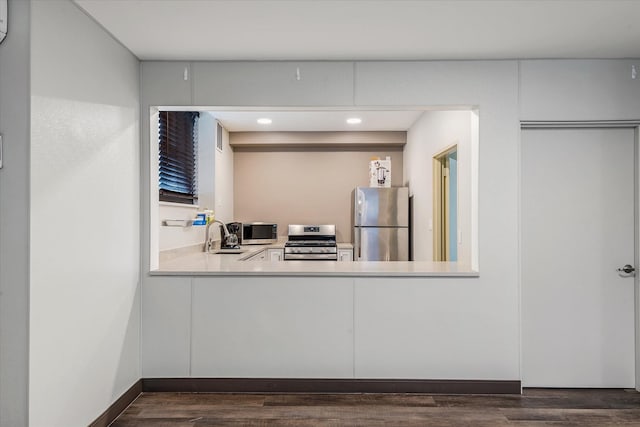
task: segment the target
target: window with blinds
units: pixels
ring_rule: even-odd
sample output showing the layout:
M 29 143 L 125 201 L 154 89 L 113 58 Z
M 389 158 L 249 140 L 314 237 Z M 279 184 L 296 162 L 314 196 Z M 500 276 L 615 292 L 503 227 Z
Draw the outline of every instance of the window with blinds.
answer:
M 160 111 L 159 116 L 159 200 L 187 204 L 197 204 L 198 199 L 197 188 L 197 125 L 199 112 Z

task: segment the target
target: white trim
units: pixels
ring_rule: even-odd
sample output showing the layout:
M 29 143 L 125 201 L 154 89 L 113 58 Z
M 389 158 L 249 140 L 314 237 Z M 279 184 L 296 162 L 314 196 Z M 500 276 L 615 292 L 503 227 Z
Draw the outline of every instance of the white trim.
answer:
M 603 121 L 520 121 L 521 129 L 541 129 L 564 128 L 577 128 L 581 129 L 590 128 L 634 128 L 640 126 L 640 120 L 607 120 Z
M 640 392 L 640 279 L 638 271 L 638 267 L 640 267 L 640 172 L 640 125 L 635 127 L 634 132 L 634 195 L 635 199 L 634 208 L 634 222 L 635 226 L 634 233 L 634 264 L 636 271 L 634 281 L 634 318 L 635 340 L 635 389 Z
M 186 204 L 173 202 L 163 201 L 159 201 L 158 204 L 160 206 L 167 206 L 176 207 L 189 208 L 198 209 L 201 207 L 198 205 Z
M 640 120 L 609 120 L 607 121 L 521 121 L 521 131 L 527 129 L 577 129 L 600 128 L 608 129 L 619 128 L 634 128 L 634 195 L 635 200 L 634 207 L 634 265 L 637 270 L 640 265 Z M 634 283 L 634 312 L 635 358 L 635 389 L 640 392 L 640 274 L 636 272 Z M 522 302 L 521 283 L 522 279 L 521 260 L 522 255 L 521 240 L 522 227 L 521 220 L 521 169 L 518 173 L 518 199 L 518 264 L 520 312 L 520 377 L 522 381 L 522 317 L 521 306 Z M 522 132 L 520 132 L 518 143 L 518 161 L 519 169 L 522 161 L 521 151 L 521 138 Z

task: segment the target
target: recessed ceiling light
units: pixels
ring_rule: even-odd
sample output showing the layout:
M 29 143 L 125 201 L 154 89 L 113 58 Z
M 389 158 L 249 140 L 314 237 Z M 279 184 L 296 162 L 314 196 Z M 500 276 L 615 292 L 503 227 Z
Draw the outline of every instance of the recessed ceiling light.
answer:
M 260 124 L 267 125 L 272 123 L 272 120 L 268 118 L 260 118 L 256 121 Z
M 360 124 L 362 121 L 362 119 L 353 117 L 355 118 L 349 118 L 346 120 L 348 124 Z

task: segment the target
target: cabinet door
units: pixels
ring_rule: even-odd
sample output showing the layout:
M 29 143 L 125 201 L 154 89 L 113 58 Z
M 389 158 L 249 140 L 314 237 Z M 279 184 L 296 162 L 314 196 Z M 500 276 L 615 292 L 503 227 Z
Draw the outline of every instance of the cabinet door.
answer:
M 267 259 L 270 261 L 282 261 L 283 259 L 284 250 L 282 249 L 268 249 L 267 252 Z
M 353 261 L 353 250 L 351 249 L 338 249 L 338 261 L 344 261 L 348 262 L 349 261 Z

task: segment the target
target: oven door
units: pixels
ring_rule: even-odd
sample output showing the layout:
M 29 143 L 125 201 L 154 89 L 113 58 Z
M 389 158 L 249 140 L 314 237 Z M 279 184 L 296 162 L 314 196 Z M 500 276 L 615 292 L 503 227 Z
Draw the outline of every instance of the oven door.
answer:
M 337 260 L 337 247 L 333 246 L 300 246 L 297 245 L 293 246 L 285 246 L 284 251 L 284 260 Z
M 337 254 L 333 253 L 285 253 L 284 260 L 328 260 L 337 261 Z
M 244 244 L 268 244 L 277 242 L 277 224 L 269 223 L 243 223 L 242 242 Z

